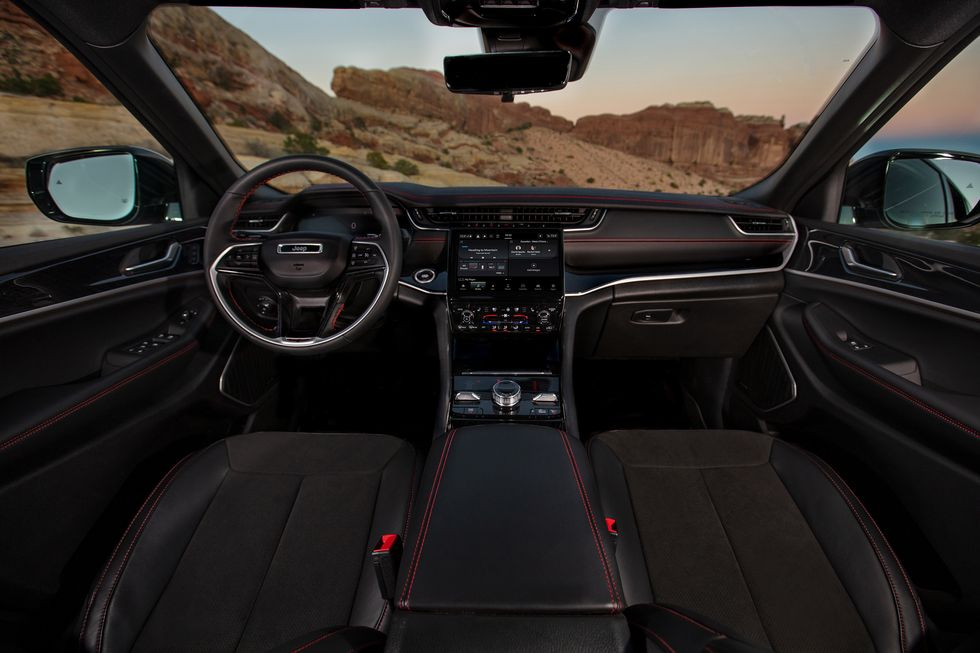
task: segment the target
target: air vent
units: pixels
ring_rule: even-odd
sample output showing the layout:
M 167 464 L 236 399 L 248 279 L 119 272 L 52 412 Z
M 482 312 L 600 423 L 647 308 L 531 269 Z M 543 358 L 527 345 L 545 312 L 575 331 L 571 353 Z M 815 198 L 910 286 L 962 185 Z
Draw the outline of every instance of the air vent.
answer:
M 419 211 L 420 217 L 433 224 L 475 227 L 498 227 L 551 225 L 558 226 L 575 226 L 594 222 L 598 217 L 600 209 L 565 207 L 456 207 L 452 208 L 426 208 Z
M 790 218 L 786 217 L 735 216 L 729 216 L 737 230 L 747 235 L 794 235 Z
M 273 231 L 284 217 L 282 215 L 268 214 L 261 215 L 255 214 L 243 214 L 239 218 L 236 224 L 236 231 L 246 233 L 257 233 Z

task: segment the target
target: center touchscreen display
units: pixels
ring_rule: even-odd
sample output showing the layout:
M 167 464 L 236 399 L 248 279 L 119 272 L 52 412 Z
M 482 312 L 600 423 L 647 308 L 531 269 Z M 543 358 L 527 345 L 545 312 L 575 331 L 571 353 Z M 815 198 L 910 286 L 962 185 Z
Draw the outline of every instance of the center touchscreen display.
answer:
M 456 255 L 456 290 L 468 292 L 501 291 L 540 291 L 547 292 L 561 290 L 560 234 L 555 232 L 507 233 L 494 233 L 477 232 L 459 234 Z

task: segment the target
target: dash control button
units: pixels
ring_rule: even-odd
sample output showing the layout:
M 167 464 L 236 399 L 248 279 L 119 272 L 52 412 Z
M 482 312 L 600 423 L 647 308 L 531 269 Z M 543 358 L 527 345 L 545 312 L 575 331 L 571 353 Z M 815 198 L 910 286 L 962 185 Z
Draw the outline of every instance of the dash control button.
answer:
M 421 284 L 426 284 L 430 283 L 435 279 L 436 275 L 435 271 L 429 268 L 424 268 L 416 271 L 413 276 L 415 281 Z

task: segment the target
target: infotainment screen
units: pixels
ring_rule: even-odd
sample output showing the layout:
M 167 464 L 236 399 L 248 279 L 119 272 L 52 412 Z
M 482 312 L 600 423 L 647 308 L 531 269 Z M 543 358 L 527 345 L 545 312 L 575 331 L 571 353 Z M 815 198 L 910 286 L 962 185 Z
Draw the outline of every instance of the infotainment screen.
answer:
M 455 268 L 456 290 L 469 293 L 494 292 L 544 292 L 561 291 L 561 267 L 560 232 L 464 232 L 458 234 Z

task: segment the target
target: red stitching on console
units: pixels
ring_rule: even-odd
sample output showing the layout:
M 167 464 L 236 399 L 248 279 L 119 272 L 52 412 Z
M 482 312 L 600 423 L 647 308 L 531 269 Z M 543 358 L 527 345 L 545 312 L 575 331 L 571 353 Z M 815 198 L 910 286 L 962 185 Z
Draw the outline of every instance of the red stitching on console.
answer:
M 804 321 L 805 328 L 812 341 L 823 351 L 833 359 L 881 386 L 902 397 L 911 403 L 953 426 L 980 439 L 980 431 L 969 426 L 929 405 L 855 364 L 841 357 L 824 345 L 811 330 L 808 323 Z
M 591 508 L 589 498 L 570 444 L 564 431 L 559 431 L 563 445 L 571 465 L 574 479 L 579 491 L 583 506 L 593 537 L 596 549 L 613 605 L 612 612 L 616 612 L 621 604 L 620 596 L 608 561 L 606 557 L 604 548 L 601 543 L 600 532 Z
M 149 373 L 179 357 L 196 347 L 196 343 L 192 342 L 180 350 L 157 362 L 143 370 L 119 381 L 77 404 L 56 414 L 37 425 L 23 432 L 0 443 L 0 452 L 15 445 L 95 402 L 99 399 Z
M 409 610 L 409 602 L 416 575 L 420 564 L 422 552 L 433 512 L 438 491 L 448 460 L 449 451 L 458 432 L 454 429 L 450 434 L 443 449 L 434 479 L 433 486 L 427 501 L 427 507 L 420 525 L 420 530 L 417 538 L 409 577 L 404 587 L 400 601 L 404 609 Z
M 656 639 L 659 644 L 669 653 L 677 653 L 664 638 L 649 628 L 633 621 L 629 621 L 628 623 L 642 630 Z
M 804 451 L 803 453 L 809 457 L 825 476 L 834 486 L 849 508 L 861 527 L 873 549 L 885 575 L 891 591 L 896 609 L 899 623 L 900 646 L 902 651 L 908 651 L 906 639 L 903 611 L 899 599 L 896 586 L 879 547 L 872 536 L 868 528 L 851 501 L 834 478 L 828 471 L 820 460 Z
M 127 549 L 118 569 L 114 575 L 113 580 L 107 595 L 100 623 L 96 641 L 96 650 L 101 652 L 105 625 L 113 596 L 129 558 L 145 527 L 149 521 L 157 506 L 176 476 L 176 470 L 194 454 L 190 454 L 179 461 L 164 478 L 165 482 L 148 510 Z

